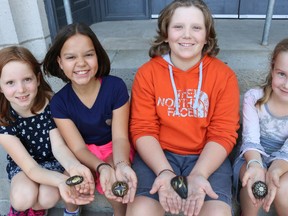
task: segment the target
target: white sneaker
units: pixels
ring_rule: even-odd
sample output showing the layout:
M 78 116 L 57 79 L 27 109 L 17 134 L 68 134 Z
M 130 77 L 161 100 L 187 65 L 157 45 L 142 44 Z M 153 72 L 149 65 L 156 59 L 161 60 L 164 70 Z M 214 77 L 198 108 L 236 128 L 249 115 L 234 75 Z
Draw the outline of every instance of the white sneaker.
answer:
M 82 209 L 79 205 L 77 212 L 73 212 L 71 213 L 67 211 L 67 209 L 64 210 L 64 215 L 62 216 L 81 216 L 81 213 Z

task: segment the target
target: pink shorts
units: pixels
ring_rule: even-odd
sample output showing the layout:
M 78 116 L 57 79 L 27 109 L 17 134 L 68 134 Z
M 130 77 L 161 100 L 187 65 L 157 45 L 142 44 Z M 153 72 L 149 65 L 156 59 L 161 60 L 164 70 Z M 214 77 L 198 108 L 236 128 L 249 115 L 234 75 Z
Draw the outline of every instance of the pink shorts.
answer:
M 110 157 L 112 154 L 112 141 L 104 145 L 100 146 L 98 146 L 94 144 L 86 144 L 86 145 L 90 152 L 94 154 L 97 158 L 101 160 L 106 161 L 108 157 Z M 95 178 L 96 187 L 97 191 L 101 194 L 103 194 L 104 193 L 101 186 L 98 176 L 98 173 L 96 173 L 96 180 Z M 129 157 L 130 161 L 133 161 L 134 155 L 135 152 L 133 147 L 131 145 L 130 150 L 130 155 Z

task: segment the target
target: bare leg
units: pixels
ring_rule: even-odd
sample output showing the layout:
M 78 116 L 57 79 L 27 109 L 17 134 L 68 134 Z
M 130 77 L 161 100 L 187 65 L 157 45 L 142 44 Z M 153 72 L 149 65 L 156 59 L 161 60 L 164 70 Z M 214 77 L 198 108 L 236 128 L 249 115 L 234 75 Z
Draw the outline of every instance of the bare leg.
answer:
M 133 203 L 129 203 L 127 209 L 126 216 L 133 216 L 137 215 L 138 216 L 145 216 L 149 215 L 158 216 L 164 216 L 165 212 L 160 203 L 157 201 L 151 198 L 143 196 L 137 196 L 134 201 Z
M 32 207 L 34 210 L 47 209 L 54 207 L 59 200 L 60 199 L 60 195 L 58 189 L 58 188 L 46 185 L 39 185 L 37 201 Z
M 39 185 L 31 180 L 32 179 L 28 178 L 24 172 L 20 172 L 13 177 L 11 182 L 10 199 L 11 204 L 15 210 L 20 211 L 24 211 L 30 208 L 37 202 L 38 190 Z
M 275 207 L 278 215 L 281 216 L 287 216 L 288 210 L 288 199 L 287 195 L 288 191 L 288 173 L 285 173 L 280 179 L 280 187 L 277 192 L 276 196 L 274 200 Z
M 127 204 L 123 204 L 119 202 L 117 202 L 113 200 L 108 200 L 112 207 L 114 211 L 114 216 L 125 216 L 126 214 L 126 212 Z
M 232 211 L 230 206 L 224 202 L 220 201 L 216 201 L 212 200 L 214 201 L 206 201 L 203 206 L 200 213 L 200 216 L 230 216 L 232 215 Z

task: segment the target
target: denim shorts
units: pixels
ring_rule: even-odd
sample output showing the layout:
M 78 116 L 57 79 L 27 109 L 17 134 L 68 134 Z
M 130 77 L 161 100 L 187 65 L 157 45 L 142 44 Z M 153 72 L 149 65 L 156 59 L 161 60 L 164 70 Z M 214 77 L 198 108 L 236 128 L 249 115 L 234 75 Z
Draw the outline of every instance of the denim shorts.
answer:
M 230 160 L 227 158 L 223 163 L 208 179 L 213 189 L 218 196 L 218 200 L 222 201 L 226 203 L 231 207 L 232 191 L 232 169 Z M 138 180 L 138 184 L 136 194 L 136 196 L 144 196 L 152 198 L 159 201 L 159 197 L 157 193 L 155 194 L 151 194 L 149 193 L 156 177 L 155 173 L 149 168 L 141 158 L 137 152 L 136 154 L 133 163 L 132 167 L 136 173 Z M 188 176 L 195 165 L 200 155 L 183 155 L 175 154 L 164 150 L 164 152 L 168 161 L 172 167 L 176 175 Z M 214 200 L 208 196 L 206 196 L 204 201 Z

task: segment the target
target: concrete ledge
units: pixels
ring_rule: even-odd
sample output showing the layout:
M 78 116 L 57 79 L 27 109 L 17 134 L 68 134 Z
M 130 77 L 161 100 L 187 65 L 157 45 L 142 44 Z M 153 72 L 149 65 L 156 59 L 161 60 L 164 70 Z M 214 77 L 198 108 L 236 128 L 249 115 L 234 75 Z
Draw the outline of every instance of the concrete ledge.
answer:
M 105 197 L 97 192 L 96 192 L 95 196 L 95 200 L 91 203 L 87 205 L 83 206 L 82 205 L 82 210 L 85 211 L 97 213 L 113 213 L 113 210 L 111 206 Z M 57 208 L 62 209 L 63 212 L 64 206 L 65 208 L 63 201 L 59 201 L 57 205 L 54 207 Z
M 1 200 L 0 203 L 0 211 L 1 209 L 0 214 L 0 216 L 6 216 L 9 211 L 10 205 L 9 199 L 8 201 L 6 200 Z

